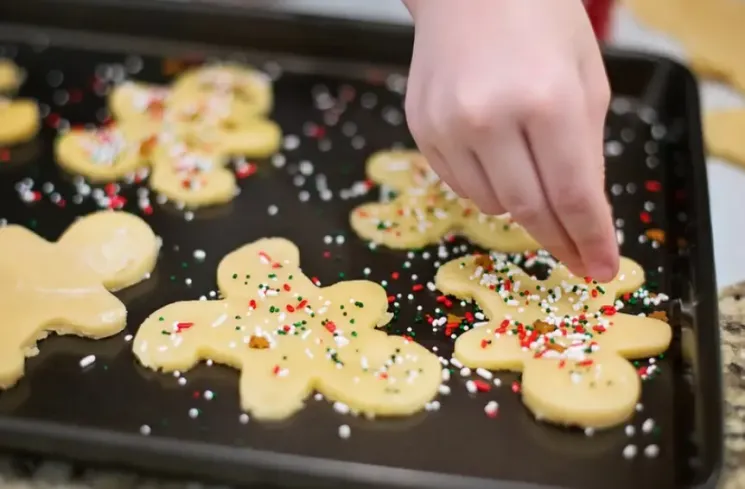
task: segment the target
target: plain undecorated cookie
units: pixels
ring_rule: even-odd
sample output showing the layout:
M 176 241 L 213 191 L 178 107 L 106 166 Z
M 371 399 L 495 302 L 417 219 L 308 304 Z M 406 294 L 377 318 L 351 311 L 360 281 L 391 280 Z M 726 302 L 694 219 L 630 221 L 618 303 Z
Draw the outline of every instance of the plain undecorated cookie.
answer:
M 300 409 L 311 392 L 318 391 L 330 400 L 342 403 L 352 410 L 369 415 L 402 416 L 418 412 L 437 395 L 441 377 L 438 358 L 423 347 L 402 337 L 391 336 L 374 328 L 389 319 L 386 294 L 382 286 L 370 281 L 348 281 L 325 287 L 317 287 L 299 268 L 299 250 L 293 243 L 281 238 L 267 238 L 244 246 L 226 256 L 218 266 L 217 280 L 223 300 L 177 302 L 155 311 L 140 327 L 133 343 L 134 354 L 145 367 L 166 372 L 189 370 L 199 362 L 207 359 L 241 370 L 240 385 L 241 407 L 259 420 L 285 419 Z
M 435 280 L 438 290 L 461 299 L 474 299 L 490 321 L 459 336 L 455 344 L 455 357 L 468 367 L 523 372 L 522 393 L 524 402 L 537 418 L 552 423 L 588 428 L 607 428 L 624 422 L 632 416 L 641 391 L 641 382 L 634 368 L 626 359 L 645 358 L 663 353 L 669 346 L 672 334 L 669 324 L 654 318 L 622 314 L 616 310 L 616 298 L 639 288 L 644 282 L 644 273 L 639 264 L 622 257 L 619 275 L 607 285 L 575 277 L 562 264 L 553 269 L 548 279 L 541 281 L 531 277 L 499 254 L 471 256 L 452 260 L 439 268 Z
M 153 269 L 158 250 L 158 243 L 149 227 L 137 217 L 113 211 L 103 211 L 82 218 L 71 226 L 57 243 L 48 242 L 22 226 L 12 225 L 0 228 L 0 306 L 3 319 L 0 323 L 0 389 L 11 388 L 23 376 L 25 357 L 38 354 L 36 343 L 51 333 L 75 335 L 95 339 L 117 335 L 126 325 L 126 308 L 110 291 L 139 282 Z

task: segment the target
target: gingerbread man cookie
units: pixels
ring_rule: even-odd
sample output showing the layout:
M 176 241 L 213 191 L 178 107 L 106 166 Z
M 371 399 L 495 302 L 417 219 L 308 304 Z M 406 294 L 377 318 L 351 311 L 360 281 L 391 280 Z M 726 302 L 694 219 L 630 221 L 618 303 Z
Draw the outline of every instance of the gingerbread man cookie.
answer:
M 522 372 L 522 400 L 538 419 L 562 425 L 597 428 L 606 428 L 622 423 L 632 416 L 641 391 L 640 379 L 633 366 L 626 360 L 653 356 L 665 352 L 671 341 L 671 327 L 665 322 L 653 318 L 619 313 L 616 298 L 637 290 L 644 282 L 644 272 L 638 264 L 626 258 L 622 259 L 619 275 L 607 285 L 575 277 L 561 264 L 553 269 L 548 279 L 541 281 L 530 276 L 499 254 L 464 257 L 448 262 L 438 270 L 435 281 L 439 289 L 458 298 L 475 300 L 489 319 L 488 323 L 462 334 L 455 342 L 455 357 L 468 367 Z
M 712 155 L 745 167 L 745 140 L 743 136 L 745 132 L 745 109 L 709 111 L 704 117 L 704 133 L 708 152 Z
M 178 302 L 168 305 L 152 314 L 140 327 L 134 341 L 134 353 L 144 366 L 165 372 L 189 370 L 200 361 L 208 359 L 241 370 L 240 393 L 242 408 L 258 419 L 273 420 L 286 418 L 301 409 L 307 396 L 315 389 L 331 400 L 348 405 L 351 410 L 370 415 L 401 416 L 416 413 L 437 395 L 441 376 L 438 358 L 423 347 L 402 337 L 390 336 L 374 328 L 388 321 L 386 293 L 378 284 L 367 281 L 349 281 L 322 288 L 315 285 L 299 268 L 299 250 L 292 242 L 279 238 L 268 238 L 243 246 L 225 257 L 218 267 L 217 281 L 224 300 Z
M 238 193 L 234 174 L 225 168 L 231 156 L 266 157 L 278 150 L 282 130 L 272 121 L 261 117 L 271 109 L 271 84 L 252 70 L 231 65 L 201 68 L 186 74 L 174 84 L 174 88 L 128 81 L 115 88 L 109 98 L 109 107 L 117 122 L 116 126 L 98 130 L 75 131 L 60 137 L 57 147 L 57 158 L 61 166 L 72 172 L 81 174 L 96 182 L 115 181 L 141 167 L 152 167 L 152 176 L 148 184 L 156 191 L 191 208 L 226 203 Z
M 12 388 L 23 375 L 25 357 L 37 354 L 36 343 L 50 333 L 67 334 L 96 339 L 112 336 L 120 332 L 126 325 L 126 308 L 110 291 L 135 284 L 144 278 L 154 267 L 159 245 L 149 226 L 137 217 L 120 212 L 102 211 L 82 218 L 69 227 L 57 243 L 50 243 L 23 227 L 15 225 L 0 228 L 0 276 L 4 277 L 0 284 L 0 309 L 5 318 L 0 323 L 0 389 Z
M 422 155 L 415 151 L 388 151 L 374 154 L 367 162 L 367 175 L 373 182 L 391 187 L 398 194 L 389 202 L 363 204 L 352 211 L 350 218 L 351 226 L 360 237 L 396 249 L 414 249 L 437 243 L 451 231 L 461 234 L 479 246 L 503 252 L 520 252 L 541 248 L 523 229 L 513 222 L 508 215 L 488 216 L 480 212 L 470 201 L 461 199 L 442 182 L 431 169 Z
M 626 4 L 639 19 L 654 28 L 660 29 L 677 38 L 684 46 L 696 71 L 704 75 L 726 80 L 745 92 L 745 63 L 742 58 L 741 48 L 745 43 L 745 34 L 742 29 L 745 19 L 745 4 L 739 0 L 626 0 Z

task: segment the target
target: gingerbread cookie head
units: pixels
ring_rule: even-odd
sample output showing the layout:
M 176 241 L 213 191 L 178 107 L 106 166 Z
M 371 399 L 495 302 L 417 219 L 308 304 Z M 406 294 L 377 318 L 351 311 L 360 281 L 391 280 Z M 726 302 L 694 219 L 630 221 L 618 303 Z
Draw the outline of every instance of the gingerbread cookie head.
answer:
M 20 144 L 29 141 L 38 133 L 40 124 L 40 119 L 38 107 L 36 103 L 30 100 L 20 99 L 16 100 L 4 98 L 0 94 L 0 146 Z
M 91 338 L 101 338 L 118 334 L 126 325 L 126 311 L 124 305 L 108 291 L 106 285 L 135 281 L 124 280 L 129 272 L 120 268 L 124 259 L 136 266 L 146 262 L 151 270 L 156 252 L 142 248 L 124 249 L 114 244 L 121 239 L 128 241 L 130 230 L 137 235 L 136 240 L 142 238 L 144 224 L 134 217 L 130 220 L 118 213 L 104 212 L 84 218 L 72 226 L 60 242 L 50 243 L 24 228 L 16 225 L 0 228 L 0 272 L 4 278 L 1 285 L 0 310 L 4 316 L 0 324 L 0 388 L 12 387 L 23 375 L 24 357 L 35 354 L 36 342 L 51 333 L 76 335 Z M 95 243 L 82 243 L 78 240 L 84 236 L 95 237 Z M 141 268 L 140 280 L 149 271 Z
M 187 107 L 192 106 L 196 103 L 205 103 L 209 105 L 222 105 L 226 108 L 224 116 L 238 122 L 248 119 L 267 115 L 272 107 L 273 99 L 270 80 L 267 75 L 250 68 L 233 64 L 224 64 L 200 67 L 186 72 L 174 82 L 171 102 L 174 107 Z
M 450 232 L 461 234 L 482 247 L 504 252 L 520 252 L 539 248 L 538 244 L 520 227 L 513 222 L 509 215 L 489 216 L 482 213 L 469 201 L 460 198 L 441 181 L 431 169 L 422 155 L 414 151 L 391 151 L 378 153 L 372 156 L 367 165 L 367 176 L 375 182 L 390 187 L 397 194 L 389 201 L 364 204 L 355 209 L 350 216 L 351 226 L 360 237 L 395 249 L 414 249 L 437 243 Z
M 632 260 L 623 257 L 618 277 L 606 285 L 573 276 L 563 265 L 558 265 L 545 281 L 530 276 L 499 254 L 464 257 L 447 263 L 438 270 L 435 283 L 444 293 L 476 301 L 490 320 L 487 324 L 462 334 L 455 343 L 455 356 L 468 367 L 498 370 L 523 371 L 523 401 L 537 417 L 559 424 L 598 428 L 609 427 L 623 422 L 632 415 L 641 390 L 638 375 L 626 359 L 648 357 L 664 352 L 672 339 L 669 324 L 656 319 L 619 313 L 616 298 L 636 290 L 644 283 L 644 271 Z
M 218 267 L 217 281 L 224 300 L 183 302 L 169 305 L 150 316 L 140 328 L 134 342 L 134 351 L 143 365 L 160 371 L 187 370 L 200 360 L 209 359 L 241 370 L 240 390 L 242 407 L 259 419 L 280 419 L 288 417 L 302 407 L 307 396 L 315 389 L 332 400 L 344 403 L 354 410 L 375 415 L 405 415 L 418 411 L 436 395 L 440 380 L 440 370 L 437 358 L 421 346 L 402 338 L 389 336 L 374 329 L 386 316 L 387 302 L 385 292 L 378 284 L 365 281 L 342 282 L 328 287 L 319 287 L 299 269 L 299 250 L 289 240 L 270 238 L 251 243 L 226 256 Z
M 137 122 L 160 122 L 163 118 L 167 105 L 170 92 L 168 88 L 162 86 L 137 82 L 128 81 L 115 87 L 109 95 L 109 109 L 113 117 L 118 121 Z

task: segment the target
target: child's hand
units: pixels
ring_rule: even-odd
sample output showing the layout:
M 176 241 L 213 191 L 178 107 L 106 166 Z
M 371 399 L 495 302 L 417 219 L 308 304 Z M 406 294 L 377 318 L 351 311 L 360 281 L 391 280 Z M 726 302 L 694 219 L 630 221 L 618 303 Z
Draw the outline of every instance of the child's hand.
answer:
M 618 269 L 619 258 L 610 209 L 604 194 L 603 125 L 610 93 L 599 49 L 581 0 L 407 0 L 415 21 L 416 36 L 406 101 L 408 123 L 418 145 L 435 170 L 461 196 L 471 199 L 487 214 L 511 213 L 538 241 L 577 274 L 588 275 L 601 281 L 611 281 Z

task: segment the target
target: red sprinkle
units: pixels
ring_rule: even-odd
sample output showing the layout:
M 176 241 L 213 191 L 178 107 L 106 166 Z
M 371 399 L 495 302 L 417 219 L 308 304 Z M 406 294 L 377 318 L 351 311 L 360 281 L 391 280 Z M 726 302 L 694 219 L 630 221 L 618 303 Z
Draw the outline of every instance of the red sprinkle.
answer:
M 331 321 L 327 321 L 324 325 L 325 329 L 331 333 L 333 333 L 336 331 L 336 327 L 335 323 Z
M 274 375 L 276 375 L 278 374 L 280 370 L 280 366 L 276 364 L 272 371 Z
M 286 310 L 291 313 L 293 313 L 295 312 L 295 308 L 291 305 L 287 304 L 289 305 L 286 305 Z
M 645 187 L 648 191 L 652 192 L 656 192 L 660 191 L 662 187 L 661 182 L 653 180 L 650 180 L 645 182 Z
M 594 363 L 593 360 L 589 359 L 585 360 L 584 360 L 577 363 L 577 366 L 582 367 L 590 366 Z
M 307 300 L 303 300 L 297 305 L 297 309 L 302 309 L 307 305 L 308 301 Z
M 521 387 L 519 382 L 518 381 L 514 381 L 512 384 L 511 389 L 513 393 L 518 393 L 521 391 Z
M 640 214 L 640 220 L 645 224 L 647 224 L 651 222 L 651 216 L 648 212 L 644 211 L 643 210 Z
M 182 332 L 180 331 L 186 330 L 192 327 L 195 324 L 192 322 L 180 322 L 176 324 L 177 332 Z
M 391 275 L 391 276 L 393 280 L 397 280 L 399 277 L 399 272 L 393 272 Z
M 478 379 L 473 381 L 475 385 L 478 392 L 489 392 L 491 389 L 491 385 L 483 380 Z
M 291 291 L 291 288 L 289 284 L 284 284 L 283 287 L 284 290 L 288 292 Z
M 257 308 L 257 304 L 255 300 L 250 300 L 249 304 L 250 308 L 255 309 Z
M 417 292 L 423 290 L 424 286 L 421 284 L 416 284 L 412 286 L 412 290 L 413 292 Z
M 236 173 L 237 178 L 241 179 L 249 177 L 257 172 L 257 165 L 254 163 L 249 163 L 249 164 L 241 166 L 237 168 Z
M 604 305 L 606 306 L 601 306 L 600 309 L 601 313 L 607 316 L 611 316 L 616 314 L 617 312 L 616 308 L 614 306 L 608 305 Z

